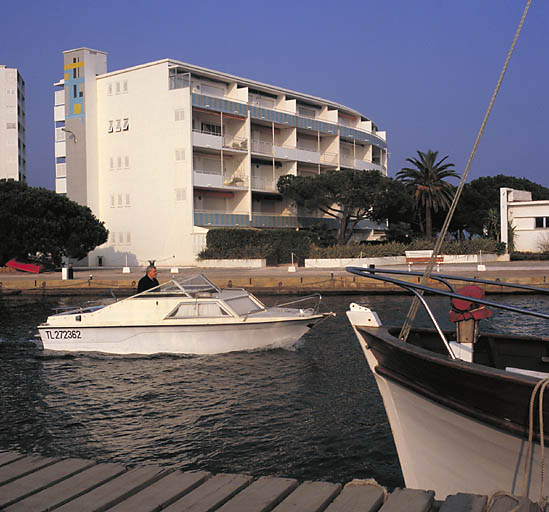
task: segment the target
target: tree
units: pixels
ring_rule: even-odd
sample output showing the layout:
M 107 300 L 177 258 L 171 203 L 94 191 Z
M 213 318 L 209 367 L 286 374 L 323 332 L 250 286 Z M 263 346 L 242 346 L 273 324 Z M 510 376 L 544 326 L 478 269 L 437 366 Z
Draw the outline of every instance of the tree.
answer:
M 329 171 L 323 174 L 312 176 L 300 176 L 286 175 L 281 177 L 278 182 L 278 188 L 285 198 L 289 199 L 299 206 L 311 211 L 317 210 L 338 220 L 339 226 L 337 237 L 338 244 L 346 244 L 350 238 L 357 224 L 362 220 L 384 221 L 390 215 L 396 219 L 399 215 L 405 219 L 406 202 L 403 189 L 391 179 L 376 171 L 362 171 L 345 169 L 340 171 Z
M 0 187 L 0 266 L 13 257 L 22 258 L 39 255 L 57 265 L 61 264 L 63 257 L 82 259 L 90 251 L 107 240 L 108 232 L 103 223 L 96 218 L 88 207 L 82 206 L 50 190 L 31 187 L 22 182 L 1 179 Z
M 418 158 L 407 158 L 406 160 L 414 165 L 414 169 L 406 167 L 396 173 L 396 178 L 404 183 L 413 194 L 417 210 L 423 207 L 425 214 L 425 226 L 424 233 L 428 238 L 432 238 L 432 212 L 436 213 L 441 209 L 449 209 L 453 195 L 453 186 L 444 179 L 459 176 L 453 168 L 455 164 L 449 163 L 444 163 L 448 156 L 444 157 L 437 162 L 438 151 L 429 150 L 425 153 L 417 150 Z
M 500 199 L 500 188 L 504 187 L 532 192 L 532 200 L 549 200 L 549 188 L 543 186 L 524 178 L 519 178 L 500 174 L 492 177 L 482 177 L 465 184 L 455 214 L 456 223 L 471 235 L 477 235 L 482 236 L 491 229 L 490 224 L 493 220 L 490 210 L 497 211 L 499 217 Z

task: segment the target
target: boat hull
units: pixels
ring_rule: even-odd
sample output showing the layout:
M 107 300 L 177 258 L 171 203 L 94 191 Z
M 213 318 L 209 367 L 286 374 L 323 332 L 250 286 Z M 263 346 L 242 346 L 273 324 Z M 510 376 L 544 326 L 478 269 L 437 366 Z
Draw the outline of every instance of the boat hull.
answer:
M 38 326 L 43 349 L 72 352 L 84 352 L 91 351 L 118 354 L 143 354 L 166 353 L 195 354 L 210 354 L 291 346 L 313 326 L 322 316 L 318 315 L 314 317 L 307 317 L 283 321 L 261 322 L 241 322 L 230 324 L 151 326 L 109 326 L 105 327 L 91 326 Z
M 386 330 L 379 328 L 354 328 L 367 361 L 375 377 L 392 430 L 405 482 L 407 487 L 435 490 L 438 500 L 459 492 L 486 494 L 497 491 L 503 491 L 518 495 L 522 495 L 526 459 L 528 455 L 527 414 L 530 395 L 536 381 L 528 378 L 504 378 L 498 370 L 494 370 L 493 375 L 480 375 L 462 370 L 467 364 L 433 356 L 432 361 L 425 361 L 426 352 L 396 340 L 388 343 Z M 534 441 L 527 483 L 526 495 L 535 500 L 540 498 L 542 462 L 540 444 Z M 505 386 L 509 395 L 501 400 L 509 405 L 509 418 L 482 404 L 489 403 L 491 395 L 505 394 Z M 483 381 L 485 386 L 478 386 L 475 395 L 473 384 L 475 379 Z M 549 483 L 545 479 L 542 496 L 549 495 Z M 452 370 L 461 375 L 461 379 L 452 379 Z

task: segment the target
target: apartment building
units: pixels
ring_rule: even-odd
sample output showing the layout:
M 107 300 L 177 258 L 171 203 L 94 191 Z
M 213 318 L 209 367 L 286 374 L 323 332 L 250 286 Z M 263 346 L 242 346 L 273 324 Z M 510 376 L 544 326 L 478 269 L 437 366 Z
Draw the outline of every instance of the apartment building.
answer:
M 25 83 L 17 68 L 9 68 L 5 65 L 0 65 L 0 179 L 13 179 L 19 181 L 26 181 L 26 152 L 25 119 Z
M 213 227 L 272 227 L 298 229 L 318 221 L 318 217 L 295 209 L 281 197 L 276 186 L 279 177 L 286 174 L 311 175 L 347 168 L 387 172 L 387 148 L 385 132 L 379 131 L 375 123 L 355 110 L 327 100 L 169 59 L 160 60 L 129 68 L 107 72 L 107 53 L 86 48 L 64 51 L 64 78 L 55 84 L 55 124 L 56 190 L 89 207 L 110 231 L 109 241 L 89 254 L 88 264 L 110 266 L 146 264 L 151 259 L 164 266 L 190 265 L 196 263 L 196 254 L 204 247 L 206 232 Z M 372 232 L 378 226 L 364 222 L 365 232 Z

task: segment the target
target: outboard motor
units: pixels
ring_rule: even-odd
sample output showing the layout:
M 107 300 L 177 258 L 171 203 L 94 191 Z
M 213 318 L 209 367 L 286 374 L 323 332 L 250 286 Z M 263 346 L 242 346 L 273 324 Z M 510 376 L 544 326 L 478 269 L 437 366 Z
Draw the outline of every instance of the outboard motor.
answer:
M 464 299 L 451 298 L 451 309 L 449 313 L 449 320 L 456 323 L 456 334 L 458 343 L 467 343 L 472 344 L 476 342 L 479 333 L 478 326 L 481 319 L 491 318 L 493 312 L 481 304 L 475 303 L 474 300 L 469 301 Z M 485 294 L 483 289 L 475 285 L 462 288 L 455 293 L 466 296 L 473 298 L 483 299 Z

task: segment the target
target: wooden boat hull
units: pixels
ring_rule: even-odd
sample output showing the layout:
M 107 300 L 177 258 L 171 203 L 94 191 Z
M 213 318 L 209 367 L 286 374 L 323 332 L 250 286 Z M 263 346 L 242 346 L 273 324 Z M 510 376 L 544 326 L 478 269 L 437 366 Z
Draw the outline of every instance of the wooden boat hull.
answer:
M 528 451 L 528 413 L 530 398 L 537 379 L 475 364 L 458 361 L 399 340 L 382 327 L 360 327 L 353 325 L 369 365 L 375 377 L 390 422 L 406 486 L 414 488 L 434 489 L 439 499 L 458 492 L 486 494 L 496 490 L 522 495 L 525 464 Z M 537 421 L 526 493 L 532 499 L 540 499 L 541 459 Z M 543 495 L 549 495 L 549 483 L 546 479 L 543 485 Z M 544 419 L 549 422 L 548 410 L 545 406 Z M 543 342 L 535 338 L 534 343 Z

